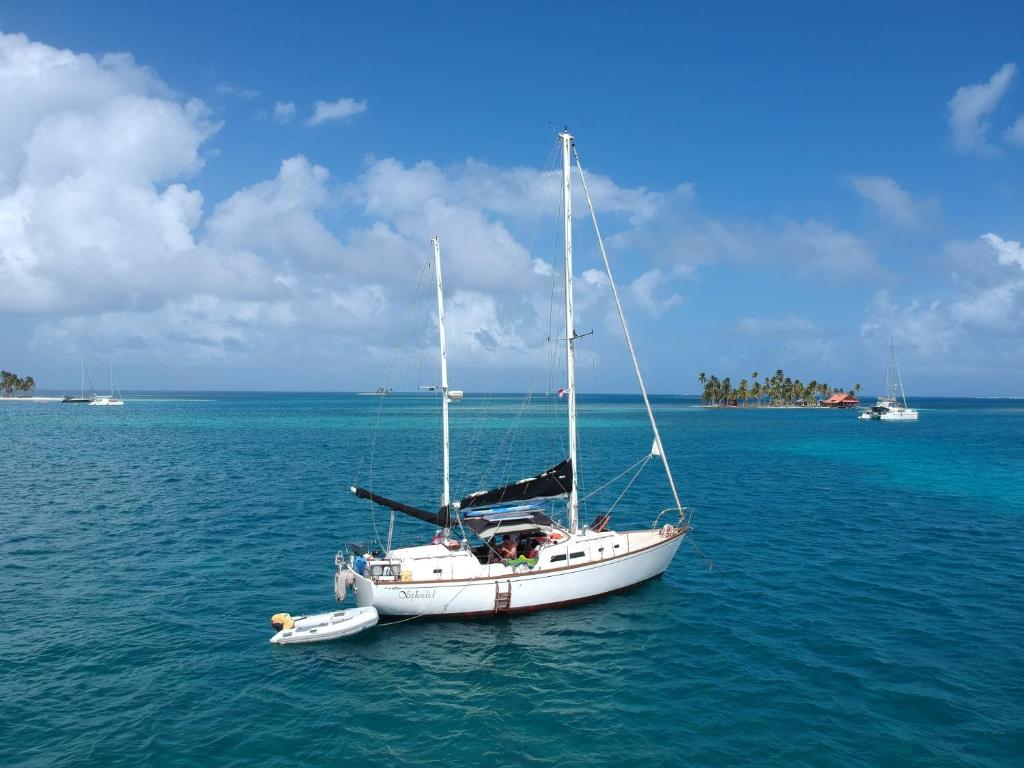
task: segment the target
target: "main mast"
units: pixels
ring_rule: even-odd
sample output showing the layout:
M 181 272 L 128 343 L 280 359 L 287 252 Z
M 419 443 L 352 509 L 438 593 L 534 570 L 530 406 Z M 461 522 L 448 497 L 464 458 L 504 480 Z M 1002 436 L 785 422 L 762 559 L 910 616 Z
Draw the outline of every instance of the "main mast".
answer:
M 571 167 L 570 160 L 573 136 L 566 130 L 559 134 L 562 144 L 562 188 L 564 240 L 565 254 L 564 259 L 566 330 L 566 360 L 567 380 L 569 457 L 572 473 L 572 484 L 567 507 L 570 533 L 575 533 L 578 528 L 578 489 L 580 473 L 577 453 L 576 396 L 574 350 L 575 334 L 573 315 L 572 266 L 572 218 L 570 173 Z
M 450 503 L 450 458 L 448 380 L 447 373 L 445 323 L 440 247 L 438 237 L 434 236 L 432 240 L 436 281 L 436 287 L 438 314 L 442 407 L 443 459 L 443 493 L 441 501 L 442 509 L 447 509 Z
M 887 397 L 895 402 L 897 399 L 897 386 L 898 376 L 896 367 L 896 363 L 894 343 L 894 339 L 891 335 L 890 342 L 890 352 L 886 375 L 886 387 Z

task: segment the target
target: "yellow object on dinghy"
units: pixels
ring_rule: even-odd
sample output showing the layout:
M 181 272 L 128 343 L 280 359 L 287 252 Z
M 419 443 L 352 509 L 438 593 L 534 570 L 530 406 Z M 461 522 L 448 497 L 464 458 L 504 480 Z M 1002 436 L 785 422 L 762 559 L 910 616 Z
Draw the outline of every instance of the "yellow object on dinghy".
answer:
M 284 629 L 290 629 L 294 628 L 295 624 L 290 614 L 286 613 L 279 613 L 271 616 L 271 625 L 276 631 L 280 631 Z

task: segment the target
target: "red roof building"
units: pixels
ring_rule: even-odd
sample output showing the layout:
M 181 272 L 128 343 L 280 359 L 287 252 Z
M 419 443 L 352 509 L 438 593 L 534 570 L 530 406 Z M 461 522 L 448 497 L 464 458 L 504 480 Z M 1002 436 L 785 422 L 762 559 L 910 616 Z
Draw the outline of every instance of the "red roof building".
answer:
M 836 393 L 827 399 L 821 402 L 821 406 L 837 408 L 851 408 L 857 406 L 859 403 L 858 399 L 851 394 L 847 393 Z

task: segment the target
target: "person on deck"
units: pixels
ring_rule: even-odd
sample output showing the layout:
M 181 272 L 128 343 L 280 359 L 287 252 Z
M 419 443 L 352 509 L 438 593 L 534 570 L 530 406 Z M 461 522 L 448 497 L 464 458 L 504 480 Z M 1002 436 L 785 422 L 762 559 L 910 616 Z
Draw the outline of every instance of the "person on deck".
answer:
M 515 559 L 517 553 L 516 540 L 510 535 L 506 534 L 498 548 L 492 554 L 492 562 L 501 562 L 505 560 Z

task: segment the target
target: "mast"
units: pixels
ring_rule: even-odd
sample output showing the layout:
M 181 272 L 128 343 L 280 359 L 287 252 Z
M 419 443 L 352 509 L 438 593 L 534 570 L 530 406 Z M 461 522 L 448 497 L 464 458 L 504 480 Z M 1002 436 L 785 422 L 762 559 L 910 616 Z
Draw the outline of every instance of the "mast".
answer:
M 448 385 L 446 351 L 445 322 L 440 248 L 438 236 L 434 236 L 432 240 L 434 259 L 438 313 L 440 359 L 442 407 L 443 459 L 443 493 L 441 502 L 443 510 L 447 508 L 450 503 L 450 461 Z
M 559 134 L 562 145 L 562 200 L 563 204 L 565 299 L 566 323 L 566 356 L 568 415 L 568 433 L 569 457 L 573 474 L 573 480 L 567 507 L 570 533 L 576 533 L 578 526 L 578 489 L 580 473 L 577 452 L 577 426 L 574 348 L 575 336 L 573 313 L 572 269 L 572 219 L 570 174 L 571 166 L 570 159 L 573 136 L 566 130 Z
M 896 401 L 897 383 L 898 376 L 896 368 L 896 364 L 894 343 L 894 339 L 891 335 L 890 340 L 890 354 L 886 374 L 886 385 L 887 397 L 895 402 Z
M 891 363 L 892 367 L 895 373 L 895 379 L 896 383 L 893 387 L 893 398 L 895 399 L 896 384 L 898 384 L 900 395 L 903 401 L 903 407 L 907 408 L 906 398 L 898 363 L 895 352 L 894 341 L 891 336 L 891 349 L 890 347 Z
M 81 362 L 81 396 L 84 400 L 85 395 L 84 394 L 85 372 L 84 365 L 84 357 Z

